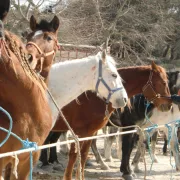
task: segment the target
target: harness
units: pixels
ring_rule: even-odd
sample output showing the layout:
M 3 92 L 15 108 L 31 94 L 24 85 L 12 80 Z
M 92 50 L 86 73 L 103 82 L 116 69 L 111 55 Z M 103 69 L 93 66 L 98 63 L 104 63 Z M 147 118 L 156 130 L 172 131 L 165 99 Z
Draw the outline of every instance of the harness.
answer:
M 111 89 L 104 79 L 103 80 L 102 73 L 102 60 L 99 60 L 99 67 L 98 76 L 98 80 L 96 84 L 96 89 L 95 87 L 97 94 L 98 92 L 98 88 L 101 81 L 102 83 L 107 89 L 109 93 L 106 99 L 106 104 L 108 104 L 111 97 L 113 93 L 117 92 L 115 91 L 119 91 L 125 88 L 123 86 L 119 88 L 117 88 Z
M 145 96 L 147 100 L 154 103 L 155 105 L 156 103 L 156 101 L 161 98 L 171 99 L 171 97 L 169 96 L 164 96 L 157 93 L 156 92 L 154 89 L 152 81 L 153 74 L 153 70 L 151 70 L 150 73 L 149 78 L 147 82 L 142 89 L 142 92 L 144 96 Z

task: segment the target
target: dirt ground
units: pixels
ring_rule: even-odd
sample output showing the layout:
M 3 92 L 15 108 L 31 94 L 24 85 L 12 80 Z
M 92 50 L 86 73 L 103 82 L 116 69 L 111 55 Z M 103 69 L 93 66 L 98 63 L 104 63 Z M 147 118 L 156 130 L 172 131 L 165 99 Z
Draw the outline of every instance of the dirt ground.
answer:
M 180 172 L 177 172 L 174 167 L 173 170 L 170 164 L 170 156 L 163 156 L 162 152 L 162 148 L 163 142 L 159 141 L 156 147 L 156 154 L 158 158 L 159 162 L 153 164 L 152 170 L 151 172 L 149 171 L 151 163 L 151 160 L 149 155 L 147 151 L 145 157 L 146 160 L 147 168 L 147 174 L 146 179 L 149 180 L 169 180 L 171 179 L 176 180 L 180 180 Z M 89 155 L 90 159 L 91 159 L 94 166 L 93 167 L 89 167 L 85 169 L 85 179 L 88 180 L 122 180 L 120 170 L 119 172 L 120 160 L 116 158 L 115 159 L 116 149 L 116 143 L 114 143 L 113 146 L 112 152 L 113 158 L 113 162 L 107 162 L 111 169 L 112 170 L 101 170 L 100 167 L 96 162 L 91 150 L 90 149 Z M 46 168 L 42 170 L 39 166 L 41 166 L 39 162 L 36 167 L 34 169 L 33 176 L 33 180 L 40 180 L 44 179 L 49 180 L 54 180 L 59 179 L 57 180 L 62 180 L 64 170 L 60 171 L 53 170 L 53 166 Z M 68 157 L 58 152 L 58 156 L 59 160 L 62 164 L 63 168 L 65 168 L 67 163 Z M 98 143 L 97 144 L 98 148 L 103 156 L 104 141 L 102 137 L 101 139 L 98 139 Z M 144 178 L 144 173 L 138 173 L 140 174 L 136 174 L 136 180 L 143 180 Z M 141 170 L 144 170 L 144 163 L 141 162 L 140 165 Z M 131 158 L 132 158 L 135 152 L 135 150 L 134 150 Z M 173 163 L 174 165 L 174 161 L 172 157 Z

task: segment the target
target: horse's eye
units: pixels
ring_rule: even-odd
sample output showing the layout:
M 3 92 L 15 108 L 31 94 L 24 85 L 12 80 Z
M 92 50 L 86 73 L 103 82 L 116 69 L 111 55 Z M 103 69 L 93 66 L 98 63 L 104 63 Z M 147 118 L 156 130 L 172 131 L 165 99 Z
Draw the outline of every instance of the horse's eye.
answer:
M 53 39 L 49 36 L 47 36 L 47 40 L 50 41 Z
M 117 74 L 113 73 L 112 76 L 115 78 L 117 78 Z

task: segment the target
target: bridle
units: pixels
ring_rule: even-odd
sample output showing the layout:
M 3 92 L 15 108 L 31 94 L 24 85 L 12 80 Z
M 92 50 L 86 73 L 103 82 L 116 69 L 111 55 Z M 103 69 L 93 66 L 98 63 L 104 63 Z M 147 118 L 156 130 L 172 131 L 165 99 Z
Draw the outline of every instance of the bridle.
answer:
M 149 78 L 147 82 L 143 87 L 142 90 L 143 94 L 145 97 L 149 102 L 154 102 L 152 103 L 156 104 L 156 101 L 161 98 L 171 99 L 171 97 L 169 96 L 164 96 L 157 93 L 156 92 L 154 89 L 152 81 L 153 74 L 153 70 L 150 70 L 150 73 Z
M 35 43 L 31 41 L 27 43 L 26 46 L 27 47 L 29 45 L 33 45 L 38 51 L 42 59 L 42 56 L 44 58 L 45 57 L 49 57 L 47 56 L 53 55 L 53 59 L 54 58 L 56 51 L 55 49 L 57 49 L 55 48 L 52 50 L 52 51 L 45 53 L 43 52 L 39 46 Z M 60 49 L 60 45 L 58 43 L 57 39 L 53 38 L 53 39 L 55 42 L 55 47 L 58 47 L 56 48 L 58 49 Z
M 123 86 L 119 88 L 117 88 L 111 89 L 103 78 L 102 75 L 102 60 L 100 59 L 99 61 L 98 78 L 95 89 L 96 89 L 97 94 L 98 92 L 98 88 L 101 81 L 102 83 L 107 89 L 109 93 L 106 99 L 106 104 L 108 104 L 113 93 L 117 92 L 115 91 L 119 91 L 125 88 Z
M 50 55 L 55 54 L 55 50 L 54 49 L 51 51 L 47 53 L 44 53 L 37 44 L 31 41 L 27 43 L 26 46 L 26 48 L 29 44 L 30 45 L 36 46 L 35 47 L 38 51 L 41 56 L 41 57 L 45 57 L 50 56 Z

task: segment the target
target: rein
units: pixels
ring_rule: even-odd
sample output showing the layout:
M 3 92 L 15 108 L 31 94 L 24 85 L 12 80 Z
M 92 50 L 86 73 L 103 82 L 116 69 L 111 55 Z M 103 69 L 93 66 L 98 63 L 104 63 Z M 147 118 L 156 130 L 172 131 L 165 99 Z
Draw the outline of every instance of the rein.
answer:
M 102 75 L 102 60 L 99 60 L 98 79 L 96 85 L 96 89 L 95 87 L 97 94 L 98 92 L 98 88 L 101 81 L 102 83 L 107 89 L 109 93 L 107 98 L 106 99 L 106 104 L 108 104 L 113 93 L 116 93 L 114 92 L 119 91 L 123 89 L 123 87 L 111 89 L 103 78 Z

